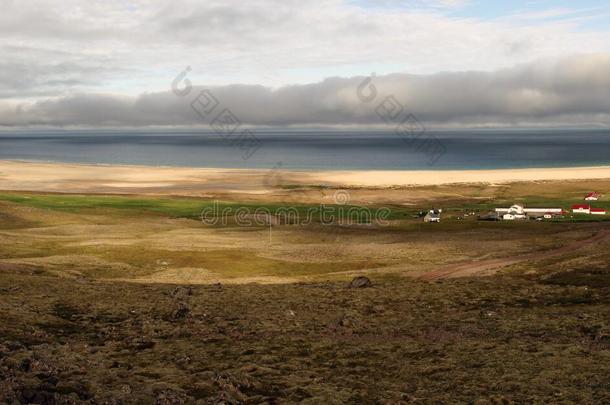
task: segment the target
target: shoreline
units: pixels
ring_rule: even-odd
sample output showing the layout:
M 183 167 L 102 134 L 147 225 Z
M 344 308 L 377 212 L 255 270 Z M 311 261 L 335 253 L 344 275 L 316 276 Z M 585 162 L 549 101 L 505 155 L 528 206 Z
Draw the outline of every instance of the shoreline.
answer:
M 120 193 L 139 193 L 196 195 L 215 191 L 257 194 L 264 194 L 273 190 L 294 188 L 300 186 L 322 186 L 336 188 L 380 188 L 434 186 L 458 184 L 503 184 L 516 182 L 594 180 L 610 179 L 610 166 L 584 167 L 458 170 L 301 170 L 199 168 L 159 166 L 29 162 L 12 160 L 0 160 L 0 190 L 25 191 Z
M 539 170 L 602 169 L 610 169 L 610 161 L 609 164 L 585 166 L 556 166 L 534 167 L 494 168 L 468 168 L 464 169 L 440 168 L 404 169 L 398 168 L 376 169 L 367 169 L 349 168 L 339 169 L 325 168 L 321 169 L 317 168 L 289 168 L 281 170 L 282 172 L 299 173 L 362 173 L 366 172 L 385 173 L 425 173 L 432 172 L 436 173 L 453 172 L 493 172 L 508 171 L 531 170 Z M 232 172 L 266 172 L 274 170 L 274 167 L 253 167 L 249 168 L 231 167 L 186 166 L 172 165 L 158 165 L 92 162 L 69 162 L 46 160 L 10 159 L 0 159 L 0 165 L 4 163 L 29 164 L 37 164 L 59 166 L 96 167 L 111 167 L 157 169 L 164 169 L 213 171 L 217 172 L 221 171 Z

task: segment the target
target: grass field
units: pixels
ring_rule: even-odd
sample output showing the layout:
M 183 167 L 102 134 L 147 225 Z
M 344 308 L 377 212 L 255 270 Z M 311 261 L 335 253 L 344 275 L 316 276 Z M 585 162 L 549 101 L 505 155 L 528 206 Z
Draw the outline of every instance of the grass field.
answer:
M 266 204 L 202 201 L 196 199 L 119 196 L 50 195 L 3 193 L 0 197 L 4 208 L 0 220 L 6 230 L 0 250 L 3 259 L 39 267 L 61 274 L 68 268 L 81 275 L 94 278 L 170 282 L 203 282 L 230 280 L 237 282 L 244 280 L 294 281 L 341 275 L 348 277 L 361 270 L 404 274 L 413 271 L 421 271 L 468 258 L 498 256 L 518 251 L 523 252 L 547 249 L 579 235 L 586 236 L 589 225 L 541 223 L 481 222 L 472 217 L 467 220 L 454 219 L 466 210 L 476 209 L 476 202 L 458 207 L 446 207 L 444 222 L 431 226 L 414 217 L 420 209 L 394 206 L 390 212 L 388 226 L 343 222 L 348 206 L 335 206 L 335 223 L 325 224 L 317 215 L 308 225 L 266 221 L 250 221 L 249 226 L 237 226 L 231 216 L 239 209 L 247 208 L 251 212 L 261 209 L 274 213 L 284 206 L 278 203 Z M 216 216 L 225 211 L 231 220 L 207 226 L 199 220 L 200 212 L 214 207 Z M 319 210 L 320 206 L 302 204 L 293 207 L 297 215 L 304 217 L 309 210 Z M 506 246 L 506 241 L 516 241 L 510 246 Z M 373 212 L 380 207 L 368 207 Z M 534 238 L 535 245 L 527 244 Z

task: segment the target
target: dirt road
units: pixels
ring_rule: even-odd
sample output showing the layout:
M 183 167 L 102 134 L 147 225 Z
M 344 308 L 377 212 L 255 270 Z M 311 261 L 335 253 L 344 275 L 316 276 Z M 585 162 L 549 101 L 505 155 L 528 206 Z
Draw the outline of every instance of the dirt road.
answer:
M 502 268 L 515 264 L 523 262 L 541 260 L 564 255 L 580 250 L 586 247 L 600 243 L 610 239 L 610 229 L 601 229 L 589 238 L 569 243 L 559 248 L 551 250 L 531 253 L 522 256 L 476 261 L 470 261 L 449 266 L 427 273 L 418 278 L 422 280 L 431 281 L 448 278 L 466 277 L 471 276 L 488 271 L 496 271 Z

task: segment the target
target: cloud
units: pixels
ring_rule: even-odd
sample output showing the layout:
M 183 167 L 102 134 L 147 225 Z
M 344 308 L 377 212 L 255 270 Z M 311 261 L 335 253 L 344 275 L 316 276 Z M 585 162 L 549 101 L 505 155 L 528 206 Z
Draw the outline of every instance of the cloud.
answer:
M 86 92 L 136 94 L 164 89 L 178 70 L 191 65 L 197 81 L 218 85 L 234 83 L 255 83 L 277 88 L 289 84 L 315 82 L 333 75 L 350 76 L 367 74 L 374 70 L 380 73 L 400 71 L 421 74 L 449 71 L 477 70 L 490 71 L 542 57 L 559 57 L 578 52 L 610 52 L 607 26 L 587 27 L 587 21 L 559 21 L 555 19 L 489 18 L 474 14 L 467 18 L 454 15 L 451 11 L 464 5 L 462 0 L 315 0 L 309 1 L 283 0 L 109 0 L 19 1 L 5 0 L 0 15 L 0 50 L 3 56 L 0 68 L 0 98 L 30 98 L 49 95 L 66 96 Z
M 393 96 L 404 108 L 404 114 L 411 113 L 428 127 L 567 125 L 575 126 L 610 125 L 610 54 L 576 56 L 552 61 L 546 60 L 491 72 L 476 71 L 440 73 L 428 75 L 393 74 L 374 77 L 372 83 L 376 91 L 376 98 L 368 102 L 359 97 L 356 91 L 366 77 L 330 78 L 313 84 L 284 86 L 276 89 L 259 85 L 195 86 L 188 96 L 180 97 L 170 91 L 142 94 L 136 97 L 104 94 L 81 94 L 27 103 L 0 106 L 0 118 L 5 126 L 27 126 L 136 127 L 159 126 L 201 127 L 209 125 L 212 116 L 202 117 L 195 113 L 190 103 L 205 89 L 209 89 L 219 103 L 214 114 L 227 107 L 246 126 L 341 126 L 350 125 L 373 126 L 386 125 L 375 109 L 388 97 Z

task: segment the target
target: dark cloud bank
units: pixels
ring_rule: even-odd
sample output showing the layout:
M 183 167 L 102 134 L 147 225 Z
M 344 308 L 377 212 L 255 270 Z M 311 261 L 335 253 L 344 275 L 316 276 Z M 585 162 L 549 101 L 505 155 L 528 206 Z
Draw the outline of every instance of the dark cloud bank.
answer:
M 331 78 L 315 84 L 289 86 L 273 89 L 255 85 L 234 85 L 208 88 L 220 103 L 219 108 L 228 107 L 244 125 L 261 126 L 308 126 L 379 125 L 384 123 L 375 112 L 375 108 L 388 96 L 393 96 L 411 113 L 428 126 L 520 126 L 543 125 L 602 126 L 610 124 L 610 55 L 589 55 L 552 62 L 540 62 L 492 72 L 477 72 L 441 73 L 427 76 L 400 74 L 375 77 L 372 81 L 378 97 L 366 103 L 358 94 L 358 89 L 365 77 Z M 195 86 L 187 96 L 178 96 L 171 91 L 143 94 L 137 97 L 122 97 L 104 94 L 81 94 L 27 104 L 4 106 L 0 111 L 0 125 L 8 127 L 47 126 L 110 127 L 199 126 L 208 124 L 191 109 L 190 103 L 205 87 Z

